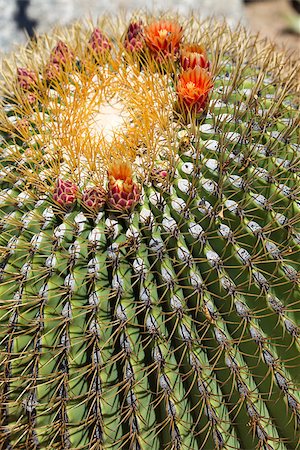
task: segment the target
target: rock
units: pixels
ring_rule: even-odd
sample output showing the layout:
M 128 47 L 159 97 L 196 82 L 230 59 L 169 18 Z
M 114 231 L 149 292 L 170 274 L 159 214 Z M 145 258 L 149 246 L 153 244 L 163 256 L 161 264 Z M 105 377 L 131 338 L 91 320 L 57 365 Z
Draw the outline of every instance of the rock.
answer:
M 27 40 L 25 32 L 31 36 L 35 28 L 37 33 L 42 33 L 47 31 L 56 25 L 63 25 L 83 17 L 92 17 L 95 22 L 96 17 L 106 11 L 113 14 L 120 8 L 130 14 L 131 11 L 145 8 L 149 8 L 149 4 L 144 0 L 84 0 L 34 0 L 0 0 L 0 52 L 7 52 L 11 50 L 15 44 L 19 44 Z M 175 0 L 164 0 L 162 9 L 177 12 L 181 15 L 187 15 L 192 11 L 204 18 L 210 15 L 218 17 L 225 17 L 230 24 L 234 26 L 243 18 L 243 11 L 242 0 L 229 0 L 225 2 L 222 0 L 182 0 L 179 5 Z

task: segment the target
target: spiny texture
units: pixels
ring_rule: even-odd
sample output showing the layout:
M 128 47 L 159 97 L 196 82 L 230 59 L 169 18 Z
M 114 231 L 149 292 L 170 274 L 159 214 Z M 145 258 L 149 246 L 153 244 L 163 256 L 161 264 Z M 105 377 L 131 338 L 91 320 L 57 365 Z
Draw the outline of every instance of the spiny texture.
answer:
M 1 422 L 1 449 L 206 449 L 254 449 L 285 450 L 299 448 L 300 397 L 299 392 L 299 317 L 300 203 L 297 75 L 297 66 L 256 37 L 249 37 L 241 27 L 235 31 L 212 21 L 164 21 L 145 16 L 145 47 L 133 57 L 124 37 L 131 25 L 99 19 L 97 35 L 106 36 L 112 47 L 101 61 L 86 58 L 92 30 L 77 26 L 40 40 L 20 56 L 20 71 L 12 61 L 4 75 L 1 123 L 0 180 L 1 257 L 0 262 Z M 181 67 L 180 48 L 194 44 L 202 45 L 208 62 L 200 71 L 210 84 L 200 118 L 194 105 L 186 102 L 184 111 L 178 107 L 178 81 L 187 71 L 200 70 L 204 53 L 195 56 L 195 68 Z M 57 42 L 66 55 L 72 55 L 72 61 L 53 59 Z M 55 200 L 62 197 L 66 188 L 73 199 L 67 207 Z M 50 84 L 44 69 L 54 64 L 55 75 Z M 35 97 L 32 103 L 27 100 L 28 88 Z
M 183 33 L 182 27 L 177 23 L 171 21 L 162 20 L 153 22 L 145 29 L 145 40 L 154 58 L 161 62 L 165 58 L 175 59 L 178 55 L 180 42 L 182 37 Z

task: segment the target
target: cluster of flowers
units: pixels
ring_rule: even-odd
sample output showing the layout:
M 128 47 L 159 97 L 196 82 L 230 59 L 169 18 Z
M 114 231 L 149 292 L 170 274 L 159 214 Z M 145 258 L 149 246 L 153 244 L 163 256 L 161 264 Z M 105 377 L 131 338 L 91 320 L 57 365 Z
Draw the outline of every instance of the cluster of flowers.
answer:
M 108 186 L 106 191 L 101 187 L 98 186 L 87 188 L 81 195 L 78 187 L 74 182 L 58 179 L 54 188 L 53 199 L 57 204 L 65 208 L 69 208 L 75 205 L 76 201 L 81 197 L 81 204 L 89 211 L 93 213 L 98 213 L 106 204 L 108 208 L 115 211 L 130 212 L 140 199 L 140 192 L 138 186 L 133 181 L 131 168 L 125 163 L 119 163 L 111 167 L 108 171 Z
M 182 44 L 183 30 L 178 23 L 165 20 L 161 20 L 144 27 L 142 21 L 130 23 L 124 38 L 124 47 L 126 51 L 136 56 L 147 50 L 158 64 L 173 63 L 179 63 L 181 69 L 176 81 L 176 89 L 179 103 L 185 112 L 199 114 L 204 110 L 207 104 L 209 94 L 213 86 L 212 80 L 209 70 L 210 65 L 204 48 L 197 44 Z M 51 52 L 49 61 L 44 70 L 44 78 L 49 82 L 57 79 L 59 74 L 66 66 L 74 63 L 75 55 L 64 42 L 60 41 Z M 34 71 L 26 68 L 18 68 L 18 83 L 22 90 L 26 92 L 28 101 L 32 103 L 36 100 L 35 93 L 38 77 Z M 97 27 L 92 33 L 88 43 L 87 53 L 96 57 L 103 56 L 112 48 L 109 40 Z
M 197 115 L 202 113 L 207 105 L 209 94 L 213 86 L 209 62 L 204 48 L 197 44 L 182 44 L 183 34 L 183 29 L 178 23 L 165 20 L 160 20 L 144 27 L 142 21 L 132 22 L 127 29 L 123 43 L 127 53 L 134 57 L 139 57 L 146 53 L 155 61 L 157 67 L 170 68 L 178 68 L 175 81 L 179 109 L 186 116 L 190 114 Z M 81 202 L 88 208 L 94 211 L 98 211 L 106 204 L 113 209 L 128 211 L 139 201 L 139 191 L 137 186 L 132 180 L 131 169 L 125 164 L 117 164 L 113 169 L 109 170 L 108 175 L 109 180 L 107 193 L 103 188 L 95 187 L 86 190 L 81 196 Z M 60 73 L 72 67 L 76 60 L 74 54 L 64 42 L 60 41 L 51 52 L 49 60 L 44 70 L 43 77 L 49 84 L 58 79 Z M 56 184 L 53 196 L 54 201 L 62 206 L 68 207 L 74 204 L 79 196 L 78 187 L 72 182 L 59 179 Z M 87 45 L 87 55 L 95 59 L 102 58 L 110 51 L 112 46 L 109 40 L 100 29 L 96 28 L 92 33 Z M 19 86 L 31 104 L 36 101 L 36 97 L 38 77 L 35 72 L 26 68 L 18 68 L 17 78 Z
M 179 62 L 180 72 L 176 81 L 176 86 L 178 101 L 183 111 L 198 114 L 204 110 L 207 104 L 209 93 L 213 86 L 212 80 L 209 70 L 210 66 L 204 47 L 198 44 L 181 44 L 183 36 L 183 29 L 178 23 L 165 20 L 161 20 L 151 24 L 144 28 L 141 21 L 130 24 L 124 42 L 125 48 L 130 52 L 141 53 L 146 48 L 158 64 L 173 63 Z

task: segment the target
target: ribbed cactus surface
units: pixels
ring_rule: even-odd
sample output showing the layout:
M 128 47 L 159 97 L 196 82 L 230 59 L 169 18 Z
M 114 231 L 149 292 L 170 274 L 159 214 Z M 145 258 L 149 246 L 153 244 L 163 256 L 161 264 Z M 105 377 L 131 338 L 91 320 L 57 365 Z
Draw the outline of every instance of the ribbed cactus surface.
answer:
M 299 389 L 299 323 L 300 199 L 297 76 L 298 66 L 255 37 L 249 37 L 241 27 L 235 31 L 212 21 L 145 18 L 126 23 L 100 19 L 96 31 L 80 25 L 40 39 L 4 69 L 0 162 L 0 236 L 1 449 L 205 449 L 245 449 L 291 450 L 299 447 L 300 400 Z M 99 111 L 104 107 L 105 122 L 99 130 Z

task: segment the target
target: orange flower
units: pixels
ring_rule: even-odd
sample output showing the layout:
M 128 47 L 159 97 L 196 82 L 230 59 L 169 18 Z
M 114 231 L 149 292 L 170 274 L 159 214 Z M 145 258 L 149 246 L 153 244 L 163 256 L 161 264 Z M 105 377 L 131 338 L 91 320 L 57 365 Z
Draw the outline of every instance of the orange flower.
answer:
M 164 20 L 162 20 L 153 23 L 146 28 L 145 33 L 145 40 L 148 47 L 153 54 L 155 58 L 159 60 L 162 58 L 171 57 L 175 59 L 179 51 L 179 45 L 183 35 L 183 29 L 178 23 Z
M 206 52 L 203 46 L 196 44 L 187 44 L 181 48 L 180 61 L 183 70 L 187 70 L 189 68 L 193 69 L 197 66 L 201 67 L 205 69 L 209 69 L 209 62 L 207 58 Z
M 178 79 L 177 88 L 178 102 L 183 106 L 185 110 L 191 110 L 197 113 L 201 113 L 204 109 L 207 103 L 209 93 L 213 86 L 212 80 L 210 74 L 204 69 L 198 66 L 193 69 L 189 69 L 181 74 Z
M 124 211 L 130 211 L 135 205 L 139 201 L 140 195 L 138 187 L 132 180 L 132 172 L 130 167 L 128 164 L 120 162 L 110 167 L 108 171 L 109 182 L 108 187 L 108 206 L 113 209 Z
M 143 23 L 141 20 L 137 22 L 131 22 L 128 27 L 124 41 L 124 46 L 127 51 L 133 53 L 138 53 L 142 51 L 144 47 L 144 38 Z

